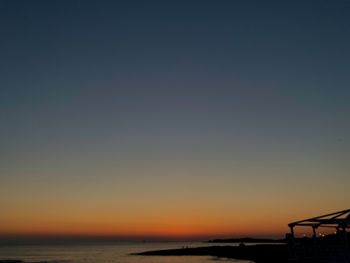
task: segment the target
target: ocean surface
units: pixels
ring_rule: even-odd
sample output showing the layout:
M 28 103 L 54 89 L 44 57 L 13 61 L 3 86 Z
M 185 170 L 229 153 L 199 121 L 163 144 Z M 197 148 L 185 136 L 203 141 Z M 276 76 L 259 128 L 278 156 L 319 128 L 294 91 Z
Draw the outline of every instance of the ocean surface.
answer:
M 214 261 L 227 262 L 246 263 L 250 261 L 228 259 L 220 259 L 216 257 L 206 256 L 145 256 L 129 255 L 133 253 L 152 250 L 192 247 L 209 246 L 205 243 L 189 242 L 166 242 L 160 243 L 156 242 L 136 243 L 138 242 L 128 243 L 119 243 L 97 244 L 73 245 L 22 245 L 0 246 L 0 260 L 9 259 L 18 259 L 27 262 L 72 263 L 146 263 L 209 263 Z

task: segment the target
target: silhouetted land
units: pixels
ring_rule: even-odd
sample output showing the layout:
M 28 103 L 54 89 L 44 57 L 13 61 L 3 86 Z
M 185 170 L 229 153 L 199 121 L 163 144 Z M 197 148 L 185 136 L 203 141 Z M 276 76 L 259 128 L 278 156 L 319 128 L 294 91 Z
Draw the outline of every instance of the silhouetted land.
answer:
M 49 263 L 53 261 L 25 261 L 14 259 L 7 259 L 1 260 L 0 258 L 0 263 Z
M 284 239 L 269 239 L 255 238 L 251 238 L 245 237 L 247 238 L 240 238 L 222 239 L 217 239 L 206 241 L 209 243 L 286 243 L 286 240 Z
M 249 260 L 253 261 L 257 263 L 286 263 L 288 258 L 287 245 L 283 244 L 261 244 L 257 245 L 251 245 L 247 246 L 243 245 L 239 246 L 217 246 L 201 247 L 191 248 L 173 249 L 165 250 L 149 251 L 138 253 L 135 255 L 152 256 L 196 256 L 194 255 L 203 256 L 212 256 L 238 259 Z
M 46 263 L 61 262 L 59 261 L 50 261 L 52 260 L 47 261 L 43 260 L 44 261 L 36 261 L 38 260 L 33 261 L 29 260 L 30 261 L 25 261 L 17 259 L 0 259 L 0 263 Z

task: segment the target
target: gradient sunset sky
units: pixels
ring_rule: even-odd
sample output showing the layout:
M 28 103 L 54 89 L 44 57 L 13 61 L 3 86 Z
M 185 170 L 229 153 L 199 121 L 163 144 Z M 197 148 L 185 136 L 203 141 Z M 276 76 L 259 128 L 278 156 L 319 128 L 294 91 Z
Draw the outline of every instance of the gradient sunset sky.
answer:
M 262 1 L 241 0 L 225 1 L 4 1 L 0 1 L 0 105 L 1 109 L 0 146 L 0 236 L 41 235 L 107 235 L 125 237 L 156 237 L 177 238 L 241 236 L 282 236 L 288 231 L 287 222 L 350 207 L 350 0 Z

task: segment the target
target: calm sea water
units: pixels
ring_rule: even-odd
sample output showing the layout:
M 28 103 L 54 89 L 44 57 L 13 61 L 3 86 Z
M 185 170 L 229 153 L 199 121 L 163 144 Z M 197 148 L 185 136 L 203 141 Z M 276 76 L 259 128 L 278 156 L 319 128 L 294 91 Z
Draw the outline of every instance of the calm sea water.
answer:
M 162 249 L 181 248 L 185 246 L 191 247 L 206 246 L 209 244 L 201 243 L 188 243 L 170 242 L 168 243 L 122 243 L 91 245 L 49 245 L 41 246 L 37 245 L 15 246 L 0 246 L 0 260 L 5 259 L 20 259 L 29 262 L 37 262 L 66 263 L 152 263 L 209 263 L 215 261 L 224 261 L 240 263 L 247 263 L 248 261 L 229 259 L 220 259 L 215 257 L 191 256 L 141 256 L 131 255 L 129 254 L 145 251 Z

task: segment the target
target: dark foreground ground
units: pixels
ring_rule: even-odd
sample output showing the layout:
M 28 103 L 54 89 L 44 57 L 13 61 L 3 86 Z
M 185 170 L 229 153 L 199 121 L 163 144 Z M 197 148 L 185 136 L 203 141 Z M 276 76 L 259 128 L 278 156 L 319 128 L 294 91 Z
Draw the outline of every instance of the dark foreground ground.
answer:
M 149 251 L 138 253 L 135 255 L 152 256 L 158 255 L 161 256 L 179 256 L 183 255 L 186 256 L 190 255 L 211 256 L 231 258 L 249 260 L 253 261 L 257 263 L 284 263 L 288 262 L 287 257 L 287 246 L 283 244 L 279 245 L 280 244 L 258 244 L 260 245 L 238 246 L 215 246 L 203 247 L 191 248 L 175 249 L 165 250 Z

